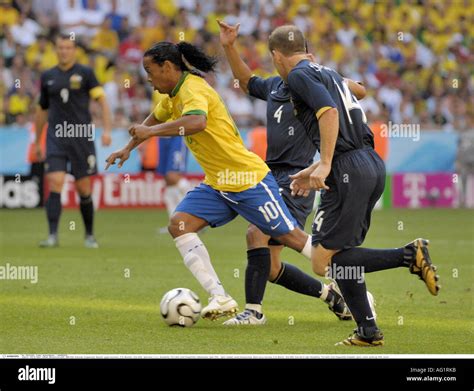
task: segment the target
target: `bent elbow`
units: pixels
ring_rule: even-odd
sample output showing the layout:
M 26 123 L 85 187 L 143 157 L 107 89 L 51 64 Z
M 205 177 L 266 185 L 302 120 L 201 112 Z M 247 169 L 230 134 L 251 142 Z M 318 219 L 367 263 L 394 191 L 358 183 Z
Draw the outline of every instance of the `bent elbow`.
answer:
M 356 96 L 357 99 L 360 100 L 365 98 L 367 94 L 367 91 L 363 86 L 358 92 Z

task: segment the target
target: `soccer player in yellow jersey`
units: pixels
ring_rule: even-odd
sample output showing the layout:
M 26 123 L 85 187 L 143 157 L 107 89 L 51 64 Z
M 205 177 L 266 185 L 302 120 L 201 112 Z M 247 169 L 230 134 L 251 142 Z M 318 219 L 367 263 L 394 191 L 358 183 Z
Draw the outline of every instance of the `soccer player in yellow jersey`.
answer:
M 205 181 L 189 192 L 177 207 L 170 219 L 169 230 L 186 265 L 210 296 L 209 303 L 202 311 L 202 317 L 212 319 L 233 314 L 237 311 L 237 304 L 225 291 L 212 266 L 209 255 L 197 232 L 206 226 L 217 227 L 225 224 L 240 215 L 263 232 L 289 247 L 301 252 L 309 259 L 312 241 L 297 225 L 280 195 L 278 186 L 268 167 L 262 159 L 246 149 L 238 131 L 222 100 L 215 90 L 202 78 L 201 72 L 213 71 L 216 59 L 208 56 L 195 46 L 185 42 L 178 43 L 160 42 L 145 52 L 143 63 L 150 83 L 161 93 L 166 95 L 141 125 L 132 125 L 129 130 L 132 138 L 124 148 L 111 154 L 107 160 L 107 167 L 119 158 L 119 168 L 128 158 L 131 150 L 147 138 L 158 136 L 181 136 L 205 172 Z M 266 320 L 261 309 L 261 303 L 270 270 L 270 255 L 268 237 L 248 245 L 248 265 L 246 271 L 246 310 L 240 315 L 242 324 L 264 324 Z M 327 295 L 337 295 L 325 287 Z

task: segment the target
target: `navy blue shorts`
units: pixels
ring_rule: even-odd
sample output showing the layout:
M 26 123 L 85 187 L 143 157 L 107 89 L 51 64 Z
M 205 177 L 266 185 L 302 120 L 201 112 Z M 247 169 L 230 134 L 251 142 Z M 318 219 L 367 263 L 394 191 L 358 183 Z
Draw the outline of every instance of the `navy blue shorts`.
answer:
M 279 186 L 281 195 L 292 216 L 296 219 L 298 225 L 303 231 L 305 228 L 306 220 L 313 210 L 315 191 L 311 191 L 308 197 L 297 196 L 293 197 L 290 190 L 291 179 L 288 177 L 302 170 L 302 168 L 285 168 L 283 169 L 272 169 L 272 173 L 276 180 Z M 270 245 L 280 245 L 279 242 L 272 238 L 269 242 Z
M 279 188 L 272 174 L 268 173 L 263 180 L 253 187 L 241 192 L 225 192 L 216 190 L 209 186 L 202 183 L 187 194 L 174 211 L 187 213 L 198 217 L 208 222 L 211 227 L 219 227 L 229 222 L 239 215 L 268 235 L 277 237 L 288 233 L 294 229 L 297 223 L 290 213 L 279 192 Z
M 45 164 L 45 173 L 61 171 L 70 173 L 74 176 L 76 180 L 88 176 L 97 174 L 97 167 L 95 145 L 93 141 L 81 139 L 70 139 L 59 141 L 47 136 L 47 148 Z
M 331 171 L 325 182 L 330 189 L 321 193 L 321 200 L 315 215 L 312 227 L 312 243 L 314 247 L 320 243 L 326 249 L 347 249 L 361 245 L 364 240 L 370 225 L 372 211 L 376 203 L 383 193 L 385 184 L 385 166 L 383 161 L 372 148 L 349 151 L 339 156 L 333 162 Z
M 169 172 L 185 172 L 186 168 L 187 150 L 183 137 L 175 137 L 163 138 L 163 137 L 159 139 L 159 158 L 158 173 L 165 175 Z

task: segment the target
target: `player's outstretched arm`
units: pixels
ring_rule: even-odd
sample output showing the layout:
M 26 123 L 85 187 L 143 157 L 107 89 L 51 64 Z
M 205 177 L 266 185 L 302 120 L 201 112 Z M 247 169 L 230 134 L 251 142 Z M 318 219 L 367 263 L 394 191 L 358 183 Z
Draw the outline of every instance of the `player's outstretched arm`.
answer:
M 222 21 L 216 20 L 220 27 L 220 41 L 224 49 L 225 54 L 229 63 L 234 76 L 239 82 L 239 87 L 246 93 L 248 93 L 248 83 L 253 74 L 250 69 L 240 56 L 235 46 L 235 42 L 238 35 L 238 31 L 240 26 L 240 23 L 234 26 L 229 25 Z

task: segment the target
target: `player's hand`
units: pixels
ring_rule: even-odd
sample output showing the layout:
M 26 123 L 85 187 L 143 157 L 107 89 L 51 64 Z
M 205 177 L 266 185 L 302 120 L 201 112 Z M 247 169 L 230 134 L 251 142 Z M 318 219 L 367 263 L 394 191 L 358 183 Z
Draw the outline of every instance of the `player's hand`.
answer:
M 104 130 L 102 133 L 101 140 L 102 146 L 106 147 L 110 145 L 112 141 L 111 132 L 109 131 Z
M 112 153 L 106 160 L 107 166 L 106 164 L 105 170 L 106 170 L 111 166 L 109 165 L 114 165 L 116 160 L 119 159 L 121 160 L 118 163 L 118 168 L 121 168 L 124 162 L 128 159 L 130 155 L 130 151 L 128 149 L 124 148 L 124 149 L 119 150 Z
M 45 157 L 42 149 L 41 144 L 37 143 L 36 142 L 34 146 L 35 150 L 35 153 L 36 157 L 40 163 L 41 162 L 44 161 Z
M 309 178 L 311 188 L 317 190 L 322 190 L 320 189 L 328 190 L 329 188 L 325 183 L 325 181 L 331 170 L 331 165 L 327 164 L 320 163 L 317 167 L 311 174 Z
M 150 127 L 144 125 L 138 124 L 134 124 L 129 127 L 129 133 L 135 140 L 139 141 L 143 141 L 151 137 L 151 134 Z
M 317 163 L 304 169 L 293 175 L 288 176 L 292 179 L 290 186 L 292 196 L 300 196 L 307 197 L 310 193 L 311 189 L 310 182 L 310 175 L 315 169 L 319 163 Z
M 290 184 L 291 194 L 293 197 L 298 196 L 307 197 L 310 193 L 311 190 L 309 182 L 309 176 L 308 178 L 300 179 L 294 179 Z
M 220 41 L 223 46 L 230 46 L 234 44 L 237 38 L 240 25 L 240 23 L 239 23 L 234 26 L 229 25 L 221 20 L 217 20 L 218 25 L 219 23 L 220 29 Z

